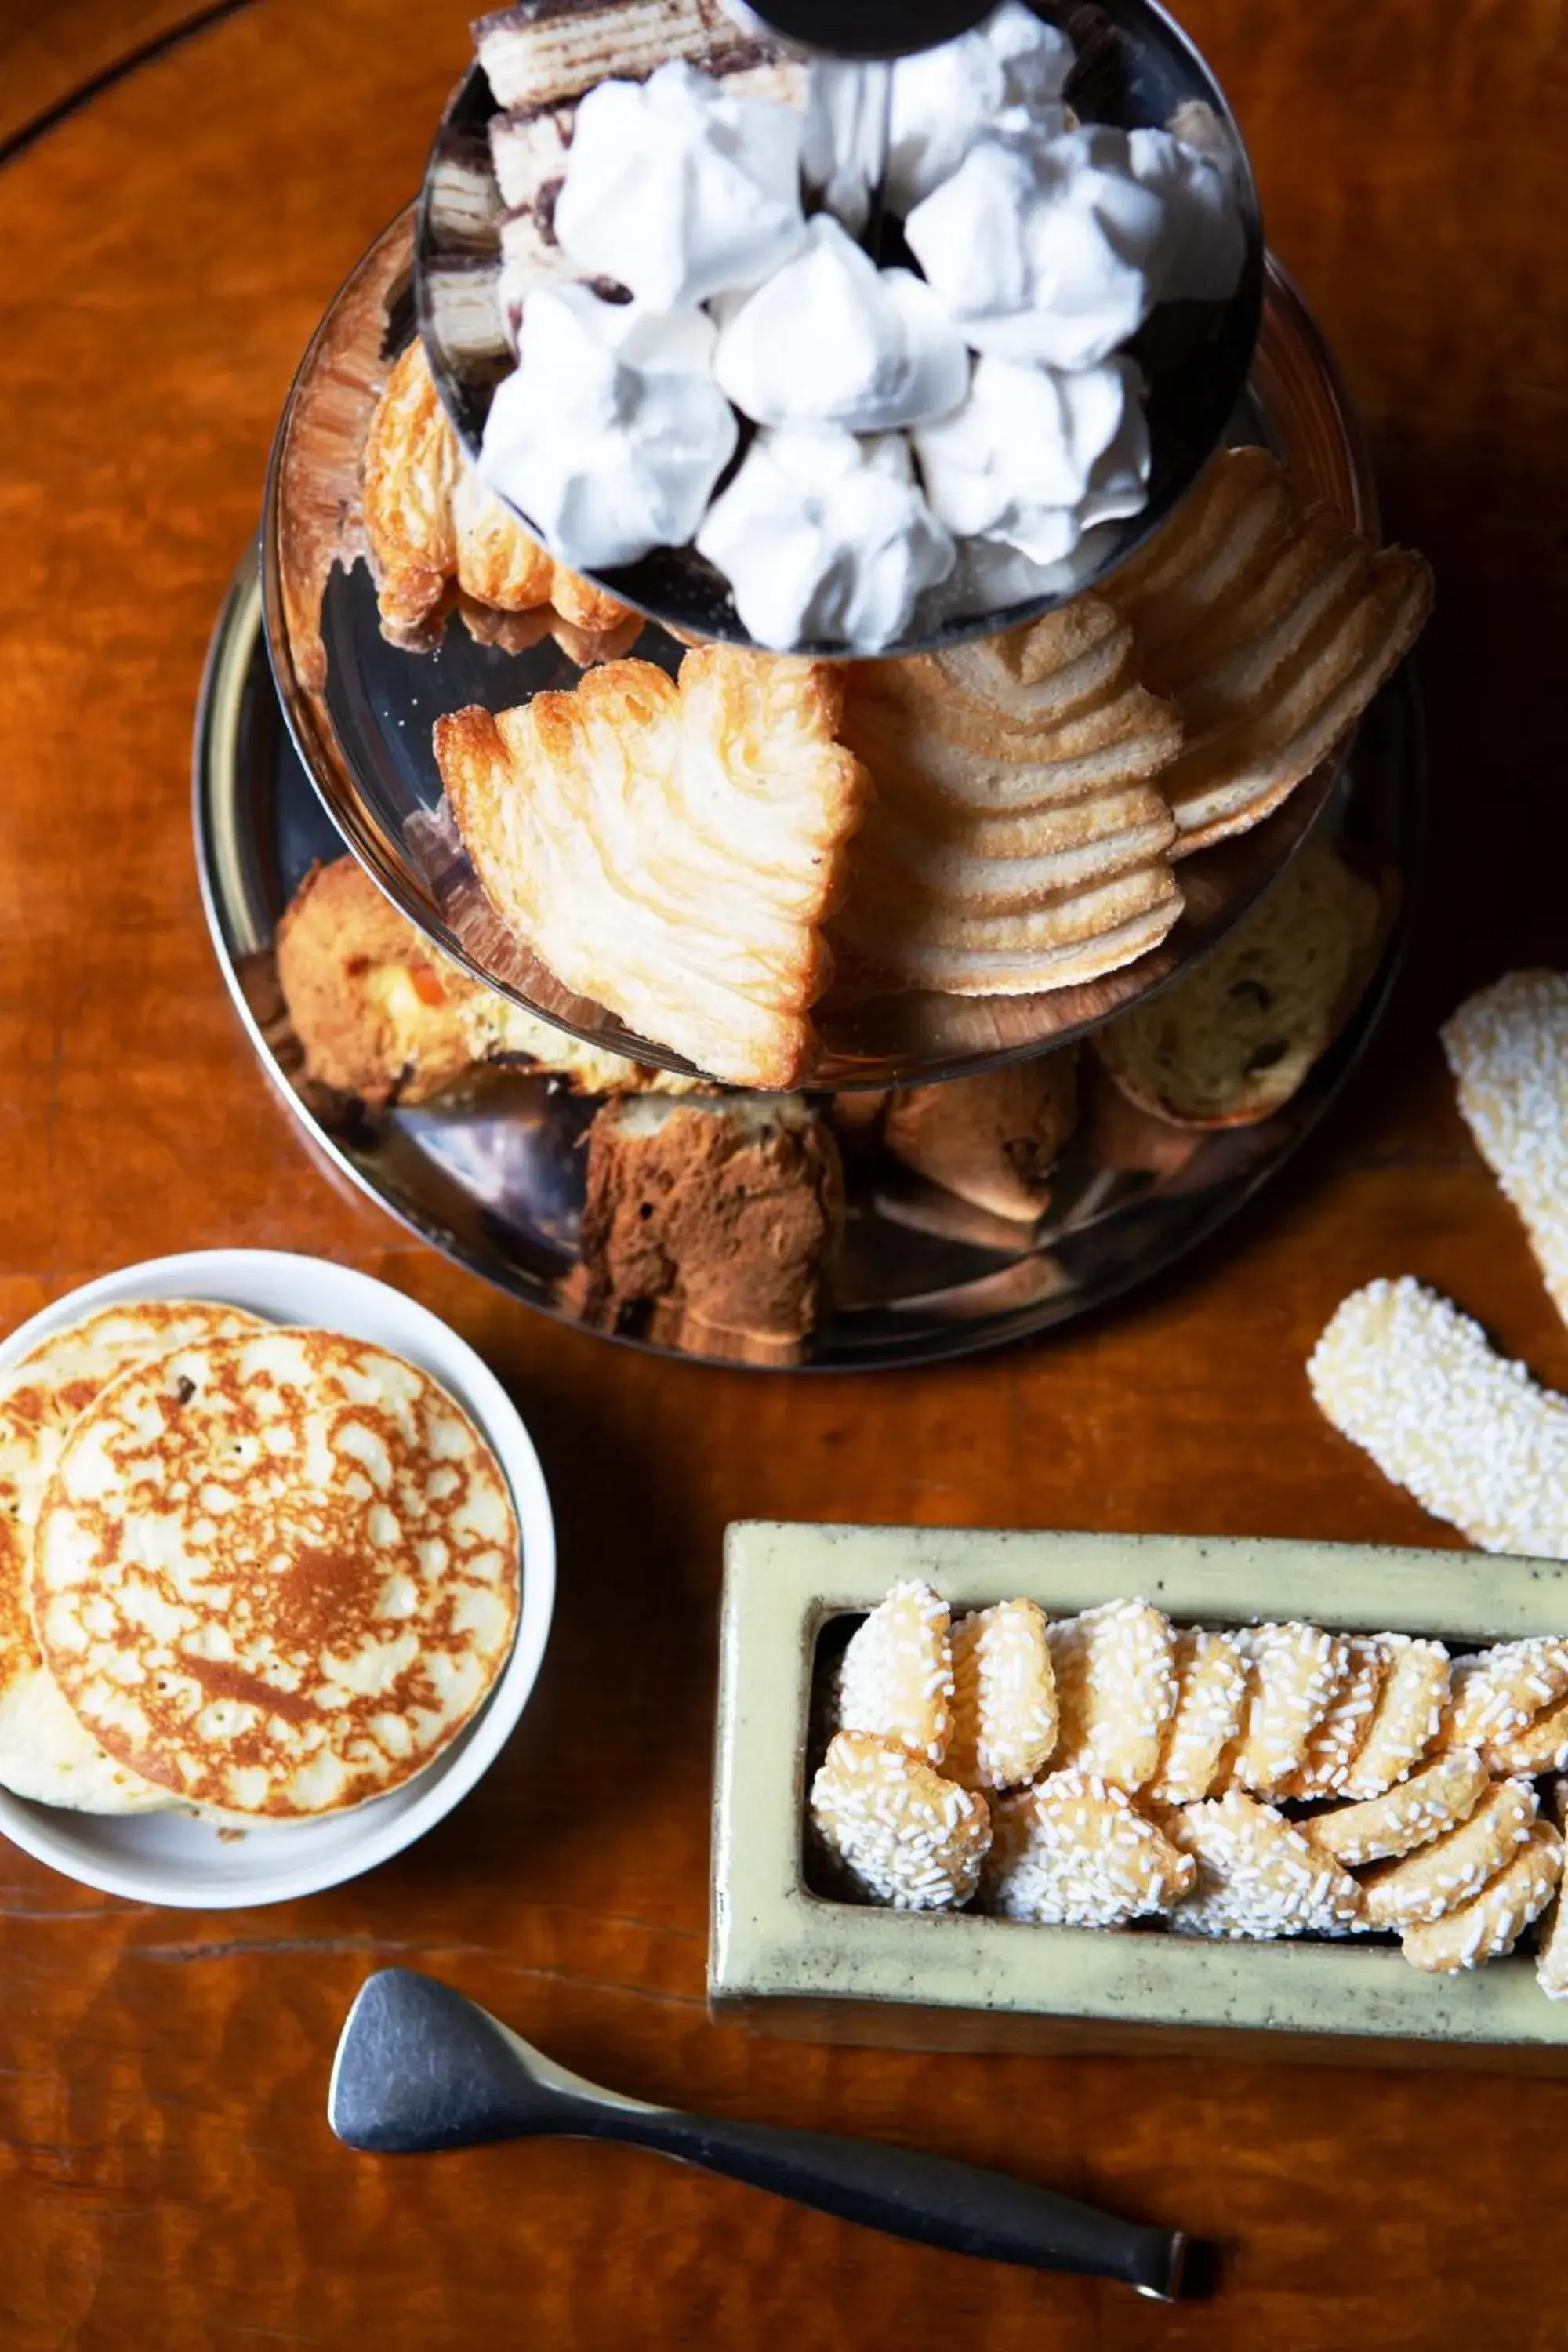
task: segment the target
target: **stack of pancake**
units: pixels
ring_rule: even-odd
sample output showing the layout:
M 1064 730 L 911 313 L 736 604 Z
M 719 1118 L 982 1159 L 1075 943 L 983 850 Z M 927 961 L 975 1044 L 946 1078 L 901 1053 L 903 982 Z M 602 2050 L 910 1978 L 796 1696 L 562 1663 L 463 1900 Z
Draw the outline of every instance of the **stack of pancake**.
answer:
M 275 1327 L 226 1305 L 150 1300 L 110 1308 L 43 1340 L 0 1385 L 0 1784 L 32 1801 L 106 1814 L 182 1807 L 228 1821 L 283 1822 L 342 1811 L 398 1787 L 431 1765 L 482 1705 L 511 1650 L 520 1606 L 520 1533 L 503 1471 L 474 1423 L 426 1373 L 379 1347 L 321 1329 Z

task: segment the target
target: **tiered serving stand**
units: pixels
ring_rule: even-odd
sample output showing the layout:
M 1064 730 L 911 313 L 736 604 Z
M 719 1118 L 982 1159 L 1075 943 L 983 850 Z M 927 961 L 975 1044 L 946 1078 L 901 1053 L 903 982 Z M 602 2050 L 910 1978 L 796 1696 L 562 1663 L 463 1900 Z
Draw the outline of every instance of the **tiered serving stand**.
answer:
M 1333 1099 L 1377 1024 L 1403 952 L 1423 838 L 1424 776 L 1417 694 L 1408 668 L 1382 695 L 1353 739 L 1250 835 L 1186 859 L 1179 870 L 1188 911 L 1163 947 L 1105 980 L 1032 996 L 984 1000 L 858 985 L 831 993 L 816 1013 L 823 1049 L 806 1086 L 831 1099 L 846 1160 L 848 1213 L 844 1259 L 828 1310 L 802 1352 L 799 1369 L 867 1369 L 971 1352 L 1070 1321 L 1160 1273 L 1233 1216 L 1302 1142 Z M 550 638 L 519 655 L 476 644 L 455 618 L 436 653 L 409 655 L 382 638 L 359 518 L 359 466 L 368 421 L 389 361 L 415 331 L 413 205 L 372 247 L 333 301 L 301 364 L 279 427 L 257 558 L 242 562 L 212 642 L 195 734 L 195 833 L 208 916 L 217 955 L 254 1046 L 289 1108 L 326 1160 L 434 1245 L 541 1310 L 568 1318 L 591 1103 L 527 1067 L 481 1069 L 431 1103 L 374 1114 L 307 1081 L 278 989 L 273 947 L 279 918 L 311 862 L 351 851 L 410 921 L 445 955 L 563 1029 L 645 1063 L 682 1069 L 679 1058 L 564 988 L 496 921 L 444 808 L 430 739 L 435 718 L 473 701 L 500 709 L 579 675 Z M 1254 1128 L 1186 1134 L 1133 1113 L 1083 1054 L 1083 1113 L 1037 1226 L 1026 1227 L 973 1210 L 894 1163 L 853 1108 L 868 1089 L 946 1080 L 1076 1045 L 1189 968 L 1246 915 L 1318 828 L 1333 831 L 1378 882 L 1387 916 L 1381 957 L 1346 1027 L 1289 1105 Z M 1227 436 L 1274 446 L 1309 490 L 1375 534 L 1375 494 L 1363 446 L 1323 339 L 1287 278 L 1270 260 L 1263 270 L 1260 331 Z M 674 670 L 684 646 L 650 622 L 635 652 Z

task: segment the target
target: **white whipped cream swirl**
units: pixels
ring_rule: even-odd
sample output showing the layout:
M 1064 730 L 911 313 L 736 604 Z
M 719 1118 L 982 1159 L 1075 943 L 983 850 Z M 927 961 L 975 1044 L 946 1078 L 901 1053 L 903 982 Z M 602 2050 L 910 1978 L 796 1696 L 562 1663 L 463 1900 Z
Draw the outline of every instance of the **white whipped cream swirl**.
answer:
M 725 92 L 722 83 L 676 60 L 658 68 L 645 84 L 612 79 L 592 89 L 577 110 L 567 170 L 552 216 L 555 234 L 567 257 L 587 275 L 609 278 L 629 288 L 638 301 L 658 310 L 698 304 L 727 289 L 757 284 L 784 261 L 805 236 L 800 193 L 802 117 L 784 104 Z
M 1070 40 L 1019 0 L 1006 0 L 984 23 L 957 39 L 898 61 L 892 72 L 887 190 L 893 209 L 903 215 L 956 170 L 972 145 L 984 133 L 1032 137 L 1067 127 L 1059 101 L 1075 60 Z
M 522 308 L 519 366 L 497 389 L 486 424 L 479 468 L 482 478 L 527 518 L 562 562 L 590 572 L 637 561 L 655 547 L 689 542 L 738 439 L 737 418 L 710 373 L 716 329 L 698 309 L 656 312 L 605 302 L 583 286 L 568 285 L 531 289 Z
M 810 222 L 805 245 L 727 318 L 713 362 L 718 385 L 746 415 L 766 426 L 839 425 L 856 432 L 880 433 L 939 415 L 963 399 L 971 370 L 965 343 L 929 287 L 909 270 L 879 269 L 830 214 L 818 214 Z
M 757 643 L 784 650 L 804 643 L 843 641 L 859 652 L 876 652 L 905 633 L 919 595 L 945 579 L 955 562 L 953 541 L 929 507 L 915 478 L 907 441 L 900 434 L 862 438 L 841 429 L 826 427 L 759 431 L 737 474 L 712 506 L 697 537 L 698 549 L 728 576 L 742 621 Z
M 1148 439 L 1133 365 L 1123 359 L 1071 373 L 982 356 L 966 399 L 949 415 L 916 429 L 912 436 L 931 508 L 954 534 L 1005 541 L 1041 566 L 1054 565 L 1073 552 L 1085 530 L 1096 522 L 1138 511 L 1145 500 L 1149 460 Z

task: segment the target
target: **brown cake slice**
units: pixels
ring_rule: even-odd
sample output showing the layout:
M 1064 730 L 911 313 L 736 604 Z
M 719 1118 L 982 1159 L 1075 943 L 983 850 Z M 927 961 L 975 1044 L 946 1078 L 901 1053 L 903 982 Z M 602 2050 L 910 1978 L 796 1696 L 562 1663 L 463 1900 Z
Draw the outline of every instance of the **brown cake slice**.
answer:
M 650 1097 L 606 1104 L 590 1129 L 586 1198 L 574 1289 L 585 1321 L 614 1329 L 640 1308 L 648 1310 L 650 1337 L 695 1351 L 788 1356 L 811 1331 L 840 1237 L 843 1184 L 837 1150 L 826 1124 L 797 1097 L 715 1097 L 676 1101 Z

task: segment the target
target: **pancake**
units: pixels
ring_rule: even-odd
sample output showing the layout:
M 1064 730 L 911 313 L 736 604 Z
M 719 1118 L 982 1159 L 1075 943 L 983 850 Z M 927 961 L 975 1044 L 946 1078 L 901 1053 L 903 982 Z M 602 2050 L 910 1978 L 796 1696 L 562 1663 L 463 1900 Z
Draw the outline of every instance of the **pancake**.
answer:
M 470 1420 L 426 1372 L 375 1346 L 321 1330 L 289 1328 L 195 1345 L 127 1372 L 103 1391 L 69 1433 L 40 1512 L 34 1550 L 33 1610 L 42 1652 L 74 1711 L 116 1759 L 183 1801 L 259 1819 L 300 1819 L 347 1809 L 401 1785 L 430 1764 L 482 1705 L 510 1649 L 519 1613 L 520 1535 L 503 1472 Z
M 107 1384 L 129 1366 L 189 1342 L 258 1328 L 258 1318 L 233 1307 L 199 1302 L 147 1301 L 112 1307 L 54 1334 L 28 1353 L 0 1385 L 0 1785 L 36 1801 L 102 1813 L 134 1812 L 167 1805 L 171 1799 L 115 1762 L 79 1725 L 43 1664 L 27 1609 L 27 1570 L 37 1510 L 73 1423 Z

